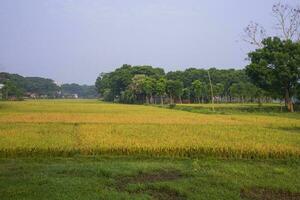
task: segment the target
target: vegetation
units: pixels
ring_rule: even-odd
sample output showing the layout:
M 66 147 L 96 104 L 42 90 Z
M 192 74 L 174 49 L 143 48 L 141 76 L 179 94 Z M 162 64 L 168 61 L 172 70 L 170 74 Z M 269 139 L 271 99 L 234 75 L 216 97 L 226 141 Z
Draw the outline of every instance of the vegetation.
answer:
M 50 155 L 101 154 L 105 153 L 143 155 L 155 156 L 196 157 L 200 155 L 213 155 L 219 157 L 248 158 L 300 158 L 300 139 L 299 134 L 300 124 L 299 114 L 274 115 L 264 114 L 257 115 L 241 113 L 228 115 L 218 114 L 198 114 L 146 106 L 112 104 L 100 103 L 94 100 L 88 101 L 74 101 L 51 100 L 45 101 L 1 102 L 0 127 L 0 151 L 2 155 L 33 155 L 37 154 Z
M 58 86 L 53 80 L 39 77 L 24 77 L 17 74 L 12 74 L 1 72 L 0 75 L 0 84 L 4 84 L 4 86 L 1 90 L 2 96 L 4 100 L 10 99 L 17 100 L 23 99 L 24 97 L 31 98 L 74 98 L 74 94 L 79 98 L 96 98 L 97 94 L 95 86 L 82 85 L 74 84 L 65 84 Z
M 18 88 L 17 87 L 14 83 L 15 82 L 9 81 L 11 80 L 7 80 L 2 82 L 3 86 L 1 89 L 1 95 L 2 99 L 6 100 L 13 96 L 14 98 L 15 96 L 16 100 L 20 100 L 22 95 L 22 90 L 21 90 Z
M 123 65 L 123 66 L 110 73 L 102 74 L 97 78 L 96 85 L 97 89 L 102 98 L 107 101 L 114 101 L 126 103 L 153 103 L 198 102 L 209 102 L 211 99 L 210 86 L 208 76 L 208 70 L 191 68 L 181 71 L 169 72 L 165 74 L 163 69 L 159 68 L 154 68 L 150 66 L 137 66 Z M 213 87 L 213 92 L 215 101 L 220 102 L 245 102 L 266 101 L 270 100 L 270 95 L 252 84 L 246 74 L 244 70 L 233 70 L 235 69 L 221 70 L 211 68 L 210 71 Z
M 245 31 L 244 40 L 257 48 L 255 51 L 249 53 L 249 60 L 252 62 L 246 67 L 247 73 L 255 85 L 269 92 L 274 97 L 284 98 L 286 107 L 290 112 L 294 112 L 294 102 L 292 98 L 299 97 L 299 89 L 300 68 L 299 70 L 300 60 L 299 56 L 300 54 L 300 7 L 279 2 L 273 5 L 272 10 L 272 14 L 276 22 L 273 26 L 276 32 L 272 31 L 272 35 L 267 36 L 267 32 L 264 27 L 256 23 L 251 22 L 244 30 Z
M 253 83 L 267 91 L 272 94 L 276 97 L 280 97 L 284 96 L 286 105 L 287 105 L 289 111 L 294 112 L 294 108 L 293 103 L 291 97 L 295 96 L 297 91 L 296 89 L 299 84 L 300 72 L 300 67 L 299 69 L 300 61 L 300 42 L 293 42 L 290 40 L 281 41 L 280 39 L 275 37 L 266 39 L 262 42 L 263 47 L 253 52 L 249 53 L 249 57 L 252 63 L 246 67 L 246 71 L 253 81 Z
M 129 156 L 116 157 L 112 156 L 100 156 L 86 157 L 80 156 L 68 158 L 45 157 L 9 158 L 0 158 L 0 193 L 2 199 L 15 199 L 30 200 L 35 199 L 39 200 L 48 199 L 60 200 L 87 199 L 159 199 L 163 200 L 168 199 L 227 200 L 265 199 L 267 197 L 272 200 L 287 199 L 299 199 L 300 183 L 299 179 L 300 173 L 299 162 L 273 161 L 275 160 L 263 161 L 235 160 L 223 160 L 212 158 L 186 159 L 177 159 L 163 158 L 157 159 Z
M 244 41 L 256 46 L 256 50 L 248 54 L 250 63 L 245 70 L 236 70 L 232 69 L 224 70 L 220 70 L 213 68 L 207 70 L 201 69 L 189 68 L 183 71 L 178 71 L 165 73 L 163 69 L 149 66 L 131 66 L 126 64 L 112 72 L 108 73 L 103 73 L 97 78 L 96 83 L 97 90 L 104 100 L 113 102 L 132 103 L 162 103 L 166 102 L 172 104 L 185 102 L 189 103 L 210 102 L 256 102 L 261 103 L 263 98 L 265 102 L 284 99 L 287 109 L 292 112 L 294 111 L 294 102 L 299 95 L 300 81 L 299 83 L 300 73 L 299 67 L 300 63 L 300 47 L 299 43 L 300 15 L 300 9 L 296 8 L 280 3 L 273 5 L 272 11 L 277 22 L 275 27 L 279 30 L 276 37 L 267 37 L 264 28 L 257 23 L 252 23 L 245 28 L 245 32 Z
M 216 112 L 211 112 L 209 104 L 184 104 L 175 106 L 174 110 L 149 106 L 112 104 L 91 100 L 27 100 L 22 102 L 0 101 L 0 196 L 5 199 L 145 199 L 263 199 L 266 195 L 272 199 L 298 199 L 300 189 L 299 175 L 300 141 L 300 118 L 299 113 L 281 113 L 279 104 L 219 104 L 215 105 Z M 191 110 L 182 111 L 176 110 L 184 107 Z
M 245 30 L 248 42 L 257 46 L 256 50 L 248 54 L 250 63 L 245 69 L 239 70 L 232 69 L 220 70 L 215 68 L 205 69 L 189 68 L 183 71 L 173 71 L 165 73 L 163 69 L 150 66 L 138 66 L 124 65 L 109 73 L 101 73 L 94 86 L 71 84 L 57 85 L 53 80 L 37 77 L 23 77 L 16 74 L 0 73 L 1 98 L 5 100 L 19 100 L 25 97 L 38 98 L 95 98 L 98 92 L 104 101 L 92 100 L 48 100 L 0 101 L 0 199 L 184 199 L 275 199 L 300 199 L 300 116 L 296 102 L 300 97 L 300 45 L 299 41 L 300 17 L 300 10 L 279 3 L 274 5 L 272 11 L 278 21 L 277 26 L 281 32 L 277 37 L 265 37 L 263 28 L 257 24 L 250 24 Z M 134 105 L 114 104 L 109 102 L 116 102 L 148 105 Z M 292 112 L 285 112 L 281 103 L 284 98 L 287 110 Z M 263 36 L 260 41 L 258 35 Z
M 97 94 L 95 86 L 83 85 L 81 85 L 73 83 L 71 84 L 62 84 L 60 88 L 61 90 L 61 94 L 63 97 L 67 97 L 70 95 L 77 94 L 79 98 L 96 98 L 97 96 Z
M 57 96 L 59 91 L 59 87 L 55 84 L 53 80 L 37 77 L 23 77 L 17 74 L 12 74 L 1 72 L 0 75 L 0 83 L 4 84 L 6 88 L 5 90 L 2 90 L 3 95 L 6 99 L 11 98 L 18 98 L 23 97 L 27 95 L 41 96 L 46 96 L 50 98 L 53 98 Z

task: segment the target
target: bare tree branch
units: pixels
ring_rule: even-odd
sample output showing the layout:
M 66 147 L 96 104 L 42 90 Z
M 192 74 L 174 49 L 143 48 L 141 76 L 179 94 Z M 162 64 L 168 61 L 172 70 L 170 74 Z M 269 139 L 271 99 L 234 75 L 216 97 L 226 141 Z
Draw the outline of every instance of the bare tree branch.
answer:
M 278 3 L 273 5 L 272 10 L 273 15 L 276 21 L 275 28 L 275 29 L 279 31 L 277 33 L 277 37 L 279 37 L 285 40 L 300 41 L 300 7 L 293 7 L 287 4 Z M 262 40 L 267 37 L 266 32 L 266 31 L 262 26 L 257 23 L 253 22 L 249 22 L 251 23 L 245 28 L 244 29 L 244 35 L 242 36 L 242 40 L 250 44 L 258 47 L 262 47 Z
M 243 41 L 244 41 L 252 45 L 254 45 L 258 47 L 262 47 L 262 43 L 261 42 L 266 36 L 266 32 L 264 28 L 260 25 L 257 23 L 251 22 L 244 30 Z
M 278 36 L 287 40 L 289 39 L 294 41 L 299 39 L 300 25 L 300 8 L 298 7 L 294 8 L 289 5 L 285 4 L 278 3 L 274 5 L 273 5 L 272 9 L 273 15 L 277 21 L 275 29 L 279 30 Z

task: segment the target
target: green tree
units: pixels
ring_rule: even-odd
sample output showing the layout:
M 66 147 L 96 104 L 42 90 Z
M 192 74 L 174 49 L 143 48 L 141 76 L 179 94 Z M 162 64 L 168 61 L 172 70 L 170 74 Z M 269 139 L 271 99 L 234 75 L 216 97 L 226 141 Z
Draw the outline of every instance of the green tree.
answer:
M 253 52 L 249 53 L 249 58 L 251 62 L 246 68 L 246 72 L 252 80 L 254 84 L 263 89 L 275 95 L 280 95 L 284 97 L 287 108 L 290 112 L 294 112 L 294 109 L 292 100 L 292 96 L 295 95 L 296 88 L 299 83 L 300 71 L 300 42 L 293 42 L 290 40 L 282 40 L 276 37 L 263 40 L 262 44 L 262 48 L 258 49 Z
M 96 88 L 98 93 L 100 94 L 100 97 L 102 97 L 107 101 L 113 101 L 113 95 L 111 91 L 111 83 L 110 74 L 108 73 L 101 73 L 96 80 L 95 85 Z M 109 95 L 107 94 L 109 93 Z M 109 92 L 108 91 L 109 89 Z
M 77 94 L 79 98 L 95 98 L 97 95 L 95 86 L 83 85 L 81 85 L 73 83 L 71 84 L 62 84 L 60 88 L 61 88 L 61 92 L 62 96 L 67 95 Z
M 190 88 L 184 88 L 182 94 L 183 92 L 182 97 L 182 98 L 189 101 L 190 103 L 191 96 L 191 92 Z
M 202 93 L 203 91 L 203 84 L 200 82 L 202 81 L 196 80 L 193 82 L 192 81 L 192 85 L 193 91 L 194 92 L 196 99 L 197 97 L 197 102 L 200 103 L 200 97 L 204 94 Z
M 213 84 L 213 88 L 214 92 L 213 92 L 215 96 L 216 96 L 220 99 L 222 99 L 224 92 L 224 85 L 222 83 L 218 83 L 214 85 Z
M 128 103 L 131 104 L 135 102 L 135 95 L 132 90 L 127 89 L 127 90 L 121 92 L 120 101 L 124 103 Z
M 10 99 L 8 98 L 14 97 L 19 100 L 20 100 L 23 94 L 23 91 L 14 84 L 15 83 L 9 80 L 6 80 L 4 83 L 4 85 L 2 89 L 1 88 L 2 92 L 2 98 L 5 100 Z
M 230 92 L 230 96 L 233 98 L 239 98 L 240 96 L 240 87 L 238 83 L 234 83 L 230 86 L 229 90 Z
M 173 104 L 174 104 L 174 100 L 176 97 L 179 98 L 180 103 L 182 103 L 181 97 L 183 93 L 183 83 L 181 81 L 177 80 L 168 80 L 167 82 L 166 89 L 168 94 L 170 98 L 170 103 Z
M 146 98 L 146 102 L 147 104 L 152 103 L 153 103 L 153 94 L 155 90 L 155 79 L 148 77 L 146 77 L 143 82 L 142 86 L 142 90 L 144 91 Z
M 142 101 L 143 103 L 145 95 L 143 86 L 146 79 L 146 76 L 143 74 L 137 74 L 132 78 L 132 82 L 131 83 L 128 87 L 128 88 L 134 95 L 135 96 L 134 99 L 138 101 Z
M 161 104 L 165 103 L 163 101 L 163 96 L 165 95 L 166 91 L 166 84 L 167 82 L 165 78 L 160 78 L 156 83 L 155 88 L 157 96 L 158 94 L 160 98 L 160 102 Z
M 107 88 L 105 88 L 104 90 L 103 88 L 102 96 L 104 101 L 113 101 L 114 97 L 112 91 L 111 93 L 111 89 Z

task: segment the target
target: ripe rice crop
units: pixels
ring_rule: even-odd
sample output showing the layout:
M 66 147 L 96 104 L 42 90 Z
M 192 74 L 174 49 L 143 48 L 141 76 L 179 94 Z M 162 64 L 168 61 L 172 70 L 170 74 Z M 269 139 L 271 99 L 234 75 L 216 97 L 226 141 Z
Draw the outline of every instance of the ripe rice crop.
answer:
M 195 157 L 203 155 L 210 155 L 223 157 L 244 158 L 300 158 L 300 117 L 298 112 L 291 117 L 287 115 L 278 115 L 232 114 L 228 115 L 216 114 L 203 114 L 138 105 L 107 104 L 94 100 L 42 100 L 40 101 L 6 102 L 0 102 L 0 152 L 2 156 L 17 155 L 31 155 L 40 154 L 44 155 L 105 154 L 134 154 L 156 156 L 182 156 Z

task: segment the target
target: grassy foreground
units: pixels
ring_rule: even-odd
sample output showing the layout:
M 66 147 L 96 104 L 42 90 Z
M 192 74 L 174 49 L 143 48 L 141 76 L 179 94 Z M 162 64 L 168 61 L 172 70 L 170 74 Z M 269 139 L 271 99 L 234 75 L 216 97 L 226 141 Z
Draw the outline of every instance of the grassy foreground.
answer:
M 149 158 L 127 157 L 86 157 L 77 156 L 69 158 L 33 157 L 0 159 L 0 193 L 1 199 L 35 199 L 39 200 L 46 199 L 71 199 L 159 199 L 163 200 L 168 199 L 223 200 L 254 199 L 261 200 L 265 199 L 276 200 L 282 199 L 291 200 L 296 200 L 300 198 L 300 163 L 283 161 L 223 160 L 211 158 L 189 159 Z
M 256 105 L 219 105 L 215 113 L 209 112 L 209 105 L 181 105 L 173 109 L 167 109 L 149 106 L 109 104 L 93 100 L 45 100 L 41 101 L 0 102 L 0 199 L 105 199 L 202 199 L 219 200 L 226 199 L 261 200 L 265 199 L 276 200 L 282 199 L 291 200 L 300 200 L 300 114 L 280 113 L 277 105 L 265 105 L 257 111 Z M 249 112 L 248 106 L 254 111 Z
M 221 157 L 244 158 L 293 158 L 298 159 L 300 155 L 300 114 L 281 114 L 273 115 L 265 114 L 241 113 L 226 115 L 218 113 L 210 114 L 193 113 L 147 106 L 111 104 L 102 103 L 95 100 L 86 101 L 80 100 L 75 101 L 55 100 L 42 101 L 6 102 L 0 102 L 0 154 L 5 156 L 10 155 L 44 155 L 65 156 L 79 154 L 91 155 L 100 154 L 144 155 L 157 156 L 197 157 L 201 155 L 211 155 Z

